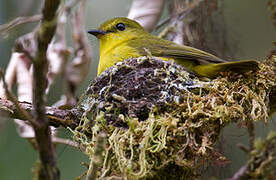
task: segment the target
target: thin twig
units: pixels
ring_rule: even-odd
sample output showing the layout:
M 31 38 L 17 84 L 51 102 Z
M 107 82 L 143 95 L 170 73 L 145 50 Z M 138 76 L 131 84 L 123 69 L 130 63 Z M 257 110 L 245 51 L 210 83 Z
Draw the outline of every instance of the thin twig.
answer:
M 246 153 L 249 153 L 250 152 L 250 148 L 243 144 L 239 143 L 238 142 L 237 147 L 238 147 L 243 151 Z
M 157 30 L 163 26 L 168 23 L 173 19 L 175 19 L 179 21 L 185 18 L 186 16 L 186 15 L 190 14 L 190 12 L 196 8 L 201 2 L 201 0 L 197 0 L 197 1 L 192 2 L 188 7 L 184 8 L 178 13 L 177 12 L 177 16 L 173 15 L 170 16 L 166 18 L 160 22 L 156 25 L 155 30 Z M 173 21 L 172 25 L 174 25 L 175 21 Z
M 68 12 L 69 13 L 72 9 L 74 7 L 80 2 L 82 1 L 80 0 L 72 0 L 67 3 L 66 4 L 64 8 L 64 10 Z
M 246 177 L 246 173 L 248 169 L 248 165 L 245 165 L 243 166 L 235 173 L 231 179 L 228 180 L 238 180 L 242 179 Z
M 35 22 L 39 21 L 42 17 L 42 15 L 40 14 L 36 15 L 35 15 L 27 17 L 18 17 L 6 24 L 0 25 L 0 32 L 3 36 L 4 35 L 9 31 L 19 25 L 28 23 Z
M 172 17 L 170 16 L 168 17 L 167 17 L 161 21 L 156 25 L 155 30 L 157 30 L 166 24 L 169 23 Z
M 80 180 L 87 175 L 87 171 L 86 171 L 81 174 L 82 175 L 77 176 L 75 180 Z
M 82 174 L 77 177 L 76 176 L 76 180 L 80 180 L 87 175 L 87 171 L 83 172 Z M 82 162 L 81 164 L 88 169 L 89 169 L 89 164 L 85 163 L 87 162 Z
M 69 139 L 60 138 L 58 137 L 54 137 L 53 139 L 53 143 L 58 144 L 63 144 L 68 145 L 75 148 L 79 148 L 79 145 L 75 142 Z

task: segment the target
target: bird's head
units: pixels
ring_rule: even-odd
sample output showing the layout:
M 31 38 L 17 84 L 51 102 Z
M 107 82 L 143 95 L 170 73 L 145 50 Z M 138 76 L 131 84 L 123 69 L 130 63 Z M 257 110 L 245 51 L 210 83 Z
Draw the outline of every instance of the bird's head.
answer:
M 132 20 L 124 17 L 119 17 L 108 20 L 101 25 L 98 29 L 94 30 L 89 30 L 88 33 L 93 35 L 97 37 L 100 41 L 100 44 L 101 48 L 108 46 L 108 47 L 112 47 L 112 45 L 116 45 L 124 41 L 126 41 L 134 38 L 138 38 L 145 35 L 146 34 L 148 34 L 140 24 L 135 21 Z
M 143 27 L 138 23 L 137 22 L 127 18 L 123 17 L 118 17 L 116 18 L 115 18 L 108 20 L 101 25 L 98 30 L 89 30 L 88 33 L 93 35 L 100 39 L 106 36 L 107 35 L 114 35 L 127 34 L 131 32 L 142 31 L 144 31 Z

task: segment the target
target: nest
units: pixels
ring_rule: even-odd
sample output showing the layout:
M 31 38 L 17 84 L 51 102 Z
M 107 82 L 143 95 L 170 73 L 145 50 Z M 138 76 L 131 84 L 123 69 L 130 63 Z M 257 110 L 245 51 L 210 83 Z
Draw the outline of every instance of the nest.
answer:
M 129 59 L 110 68 L 94 80 L 82 97 L 77 109 L 83 113 L 79 126 L 73 131 L 75 140 L 85 147 L 87 153 L 92 161 L 98 162 L 97 178 L 113 177 L 133 179 L 148 178 L 159 179 L 163 178 L 172 179 L 176 178 L 197 177 L 198 173 L 197 169 L 208 163 L 208 160 L 217 161 L 224 161 L 225 159 L 214 147 L 223 128 L 232 121 L 245 125 L 249 122 L 262 121 L 266 123 L 269 117 L 270 92 L 276 83 L 276 58 L 261 64 L 259 71 L 240 74 L 225 72 L 219 77 L 213 80 L 197 77 L 192 73 L 185 70 L 182 66 L 153 57 L 142 57 L 135 59 Z M 104 151 L 95 156 L 99 143 L 104 147 Z M 106 141 L 99 140 L 99 135 L 105 133 Z

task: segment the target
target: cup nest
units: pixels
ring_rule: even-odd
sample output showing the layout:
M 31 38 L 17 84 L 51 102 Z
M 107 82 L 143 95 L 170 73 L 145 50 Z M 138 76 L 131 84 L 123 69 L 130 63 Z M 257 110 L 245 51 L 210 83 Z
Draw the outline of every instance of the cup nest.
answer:
M 144 178 L 160 179 L 165 177 L 171 179 L 176 178 L 197 177 L 199 168 L 210 161 L 223 163 L 226 159 L 214 147 L 223 128 L 230 123 L 238 123 L 245 126 L 250 122 L 260 121 L 267 122 L 269 115 L 269 109 L 271 105 L 271 93 L 276 84 L 276 57 L 261 63 L 258 71 L 241 74 L 225 72 L 215 79 L 204 78 L 195 76 L 192 72 L 188 72 L 185 68 L 172 62 L 163 61 L 155 57 L 142 57 L 134 59 L 129 59 L 119 63 L 108 69 L 94 80 L 83 95 L 77 108 L 83 113 L 78 127 L 73 130 L 75 140 L 85 147 L 85 151 L 97 167 L 97 178 L 112 177 L 134 179 Z M 100 153 L 96 153 L 98 146 L 104 147 Z M 99 138 L 101 134 L 105 134 L 105 138 Z

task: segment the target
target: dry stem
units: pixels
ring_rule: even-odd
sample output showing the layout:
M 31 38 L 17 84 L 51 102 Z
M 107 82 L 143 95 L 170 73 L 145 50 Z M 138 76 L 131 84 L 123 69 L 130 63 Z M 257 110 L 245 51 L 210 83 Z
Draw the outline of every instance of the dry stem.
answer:
M 46 54 L 48 47 L 48 45 L 51 41 L 55 33 L 56 29 L 56 12 L 59 6 L 60 2 L 59 0 L 45 0 L 42 11 L 42 20 L 37 30 L 34 35 L 36 43 L 36 50 L 33 57 L 34 76 L 33 83 L 33 97 L 32 102 L 34 107 L 34 111 L 32 111 L 33 116 L 36 123 L 32 124 L 35 132 L 35 136 L 38 147 L 39 154 L 41 163 L 41 167 L 38 173 L 38 178 L 42 180 L 57 180 L 61 177 L 58 169 L 56 165 L 56 159 L 55 150 L 51 138 L 51 131 L 49 125 L 49 120 L 45 115 L 45 106 L 46 102 L 45 91 L 47 87 L 47 80 L 46 76 L 48 67 Z

